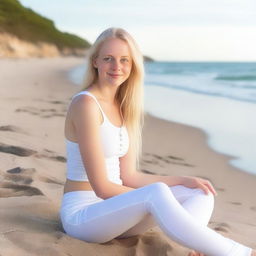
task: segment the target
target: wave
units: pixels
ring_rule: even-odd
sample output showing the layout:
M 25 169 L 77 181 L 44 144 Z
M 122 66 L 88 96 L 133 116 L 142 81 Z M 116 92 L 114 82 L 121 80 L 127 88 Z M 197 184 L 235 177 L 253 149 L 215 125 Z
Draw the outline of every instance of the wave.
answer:
M 222 80 L 237 81 L 256 81 L 256 75 L 244 75 L 234 76 L 236 75 L 232 76 L 225 76 L 221 75 L 219 76 L 218 76 L 214 79 L 217 80 Z
M 241 90 L 237 90 L 230 93 L 230 90 L 219 90 L 218 88 L 212 89 L 214 90 L 209 90 L 209 88 L 197 87 L 189 87 L 185 85 L 177 84 L 173 84 L 162 82 L 146 81 L 145 85 L 148 86 L 159 86 L 172 89 L 190 92 L 193 93 L 207 95 L 209 96 L 222 97 L 239 101 L 252 103 L 256 105 L 256 97 L 255 93 L 252 93 L 248 91 Z

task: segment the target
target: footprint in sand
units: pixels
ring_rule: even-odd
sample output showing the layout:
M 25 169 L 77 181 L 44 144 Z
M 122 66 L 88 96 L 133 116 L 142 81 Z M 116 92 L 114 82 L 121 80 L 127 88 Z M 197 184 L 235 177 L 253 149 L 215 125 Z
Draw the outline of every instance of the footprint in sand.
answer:
M 49 103 L 56 104 L 65 104 L 65 102 L 54 100 L 56 101 L 49 101 Z
M 45 177 L 40 176 L 39 179 L 41 181 L 46 182 L 44 183 L 49 183 L 53 184 L 62 185 L 60 186 L 64 185 L 64 182 L 58 180 L 53 178 Z
M 121 247 L 130 248 L 130 250 L 132 254 L 130 255 L 142 255 L 138 252 L 143 252 L 143 255 L 148 255 L 146 256 L 167 255 L 177 255 L 175 254 L 174 253 L 174 249 L 164 234 L 159 234 L 159 232 L 151 231 L 149 231 L 142 234 L 126 238 L 116 239 L 114 239 L 108 242 L 104 243 L 102 243 L 102 245 L 107 246 L 120 246 L 121 244 Z M 131 251 L 132 248 L 135 251 Z
M 4 175 L 4 179 L 10 181 L 20 184 L 22 184 L 27 185 L 32 183 L 33 181 L 32 177 L 33 175 L 36 171 L 36 169 L 32 168 L 28 168 L 26 169 L 18 167 L 15 167 L 15 168 L 7 170 L 5 174 Z
M 33 182 L 33 176 L 37 176 L 39 180 L 47 183 L 51 183 L 60 185 L 64 185 L 64 182 L 61 181 L 51 177 L 52 178 L 49 177 L 37 175 L 36 170 L 35 168 L 24 168 L 17 167 L 7 170 L 5 174 L 3 174 L 5 180 L 12 181 L 16 183 L 23 184 L 29 184 Z
M 56 109 L 46 109 L 46 112 L 47 110 L 49 114 L 49 111 L 52 112 L 49 116 L 48 114 L 48 117 L 55 117 L 53 116 L 65 117 L 66 115 L 67 109 L 68 108 L 64 107 L 63 108 L 57 111 Z M 42 109 L 41 110 L 42 112 Z
M 29 185 L 34 181 L 34 176 L 37 176 L 37 179 L 43 182 L 48 183 L 55 184 L 63 186 L 64 182 L 61 181 L 51 177 L 47 177 L 38 175 L 35 168 L 26 168 L 16 167 L 11 169 L 10 169 L 5 172 L 0 172 L 0 176 L 2 177 L 2 181 L 0 184 L 0 198 L 6 197 L 29 196 L 44 195 L 41 190 L 35 187 Z
M 227 233 L 229 232 L 229 229 L 231 229 L 230 225 L 226 224 L 228 223 L 223 223 L 209 222 L 214 225 L 213 229 L 217 231 L 219 231 Z
M 145 252 L 145 255 L 151 256 L 160 255 L 174 255 L 174 249 L 166 237 L 162 234 L 159 235 L 159 234 L 160 233 L 152 231 L 154 232 L 147 232 L 139 237 L 139 241 L 137 245 L 138 250 L 141 251 Z M 160 254 L 158 253 L 161 252 Z
M 51 108 L 49 109 L 40 109 L 41 112 L 56 112 L 56 109 Z
M 253 206 L 249 208 L 253 211 L 256 211 L 256 206 Z
M 194 165 L 187 163 L 186 163 L 184 159 L 178 157 L 172 156 L 160 156 L 156 154 L 145 153 L 145 155 L 150 157 L 151 158 L 150 160 L 146 159 L 147 160 L 143 159 L 143 162 L 151 164 L 156 164 L 165 163 L 169 164 L 180 165 L 190 167 L 194 167 Z
M 66 158 L 63 156 L 58 155 L 52 151 L 48 150 L 44 150 L 44 152 L 42 153 L 38 153 L 37 151 L 26 148 L 21 147 L 17 146 L 8 145 L 3 143 L 0 143 L 0 152 L 11 154 L 19 156 L 26 157 L 33 155 L 38 158 L 47 158 L 56 161 L 62 162 L 66 162 Z
M 57 113 L 49 115 L 44 115 L 40 117 L 46 118 L 50 118 L 56 116 L 65 117 L 65 114 L 60 113 Z
M 217 186 L 216 190 L 218 191 L 223 192 L 226 190 L 223 188 L 219 188 Z
M 158 162 L 154 160 L 141 160 L 145 163 L 152 164 L 158 164 Z
M 33 115 L 37 115 L 41 114 L 39 113 L 37 108 L 31 107 L 26 107 L 22 108 L 19 108 L 14 111 L 17 112 L 25 112 L 29 113 Z
M 7 197 L 28 196 L 41 195 L 45 195 L 37 188 L 32 186 L 28 186 L 34 181 L 32 177 L 36 171 L 34 168 L 30 168 L 24 169 L 25 168 L 15 167 L 17 168 L 10 169 L 5 172 L 7 173 L 1 173 L 1 176 L 3 176 L 4 181 L 0 183 L 0 198 Z
M 140 170 L 144 173 L 151 174 L 155 174 L 155 173 L 144 169 Z
M 0 152 L 2 152 L 12 154 L 19 156 L 24 156 L 22 157 L 29 156 L 30 156 L 38 152 L 35 151 L 30 149 L 29 149 L 17 146 L 8 145 L 3 143 L 0 143 Z
M 39 153 L 35 155 L 38 158 L 46 158 L 56 161 L 65 163 L 66 162 L 66 158 L 63 156 L 58 155 L 54 152 L 50 150 L 46 149 L 44 149 L 42 153 Z
M 12 132 L 25 133 L 25 131 L 24 131 L 20 128 L 16 126 L 11 125 L 7 125 L 5 126 L 0 126 L 0 131 L 8 131 Z
M 170 156 L 166 156 L 169 158 L 173 160 L 184 161 L 184 159 L 178 157 Z
M 15 184 L 11 182 L 2 182 L 0 186 L 0 198 L 7 197 L 27 196 L 44 195 L 38 188 L 30 186 L 24 185 Z
M 242 205 L 242 203 L 240 202 L 231 201 L 227 203 L 229 203 L 235 205 Z
M 51 108 L 46 108 L 40 109 L 33 107 L 22 107 L 24 108 L 20 108 L 16 109 L 16 112 L 26 112 L 33 115 L 38 115 L 43 118 L 48 118 L 56 116 L 61 116 L 61 117 L 65 116 L 66 110 L 63 110 L 59 112 L 57 109 Z

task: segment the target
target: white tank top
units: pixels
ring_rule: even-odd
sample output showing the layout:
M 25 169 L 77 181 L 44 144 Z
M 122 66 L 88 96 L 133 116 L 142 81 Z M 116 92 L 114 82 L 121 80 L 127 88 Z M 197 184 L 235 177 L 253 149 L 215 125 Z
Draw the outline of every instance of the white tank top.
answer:
M 129 139 L 127 130 L 125 126 L 118 127 L 112 124 L 107 117 L 103 111 L 100 105 L 95 96 L 91 93 L 87 91 L 83 91 L 73 96 L 72 100 L 79 95 L 87 95 L 92 97 L 98 105 L 101 112 L 103 116 L 103 122 L 100 126 L 100 130 L 101 142 L 105 158 L 108 179 L 112 182 L 118 184 L 122 184 L 122 180 L 120 178 L 120 172 L 119 157 L 123 156 L 127 153 L 129 146 Z M 88 181 L 87 175 L 82 159 L 78 143 L 70 141 L 66 139 L 67 163 L 67 177 L 69 180 L 80 181 Z

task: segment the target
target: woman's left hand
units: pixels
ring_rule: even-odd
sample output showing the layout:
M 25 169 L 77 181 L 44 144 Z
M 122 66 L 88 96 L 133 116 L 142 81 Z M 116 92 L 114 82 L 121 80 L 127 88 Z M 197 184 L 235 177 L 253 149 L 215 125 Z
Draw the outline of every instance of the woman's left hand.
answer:
M 209 194 L 209 192 L 216 196 L 217 194 L 217 193 L 211 183 L 211 182 L 205 179 L 196 177 L 188 176 L 182 176 L 182 185 L 183 185 L 190 188 L 199 188 L 203 190 L 206 194 Z

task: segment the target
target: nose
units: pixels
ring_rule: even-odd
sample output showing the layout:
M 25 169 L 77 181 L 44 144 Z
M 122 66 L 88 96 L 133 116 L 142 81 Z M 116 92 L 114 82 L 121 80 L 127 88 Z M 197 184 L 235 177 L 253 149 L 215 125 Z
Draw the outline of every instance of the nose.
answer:
M 118 61 L 119 60 L 113 60 L 112 65 L 112 70 L 120 70 L 120 65 Z

